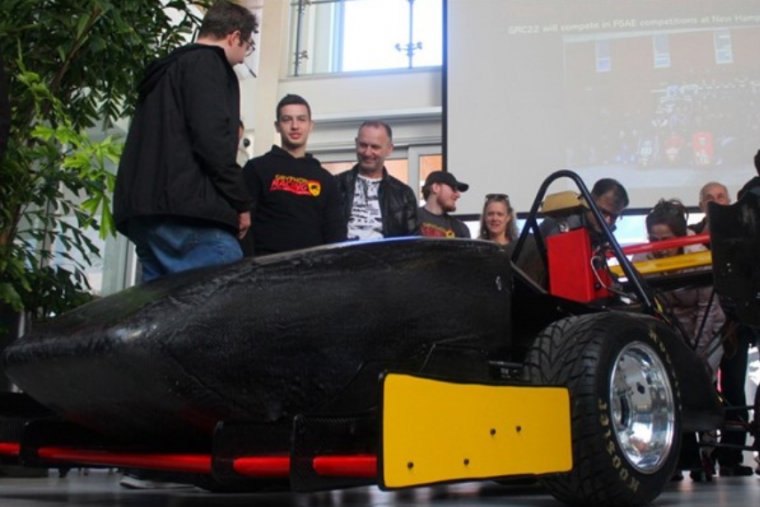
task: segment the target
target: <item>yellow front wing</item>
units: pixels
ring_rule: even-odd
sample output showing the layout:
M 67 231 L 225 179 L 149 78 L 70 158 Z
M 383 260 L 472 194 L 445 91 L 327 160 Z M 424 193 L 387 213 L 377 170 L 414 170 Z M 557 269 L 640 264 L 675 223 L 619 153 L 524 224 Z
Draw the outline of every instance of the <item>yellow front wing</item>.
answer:
M 554 387 L 514 386 L 453 383 L 401 374 L 388 374 L 384 379 L 382 424 L 381 487 L 397 488 L 442 482 L 528 474 L 539 474 L 570 471 L 572 462 L 569 395 L 567 389 Z

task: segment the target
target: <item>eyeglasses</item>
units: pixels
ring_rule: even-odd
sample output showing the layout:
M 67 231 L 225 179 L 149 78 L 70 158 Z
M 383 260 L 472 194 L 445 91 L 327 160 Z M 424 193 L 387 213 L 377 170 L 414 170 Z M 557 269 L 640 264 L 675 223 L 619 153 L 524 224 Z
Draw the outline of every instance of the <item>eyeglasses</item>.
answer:
M 509 200 L 509 196 L 507 194 L 501 193 L 490 193 L 492 194 L 487 194 L 485 197 L 486 200 L 500 200 L 507 201 Z
M 601 207 L 598 207 L 599 210 L 602 216 L 611 220 L 612 223 L 614 223 L 622 219 L 622 218 L 621 214 L 617 214 L 605 209 Z
M 251 40 L 245 41 L 245 45 L 247 46 L 246 53 L 246 57 L 251 55 L 254 51 L 255 43 L 253 39 L 249 39 Z

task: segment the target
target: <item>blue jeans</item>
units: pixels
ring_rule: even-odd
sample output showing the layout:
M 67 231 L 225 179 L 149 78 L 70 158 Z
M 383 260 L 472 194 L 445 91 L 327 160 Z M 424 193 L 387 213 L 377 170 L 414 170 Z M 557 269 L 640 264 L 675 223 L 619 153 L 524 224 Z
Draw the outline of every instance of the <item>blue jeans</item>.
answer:
M 237 238 L 226 230 L 210 226 L 189 225 L 178 219 L 168 217 L 166 218 L 132 219 L 129 224 L 129 239 L 135 244 L 137 255 L 142 265 L 142 281 L 146 282 L 165 275 L 193 269 L 230 263 L 242 258 L 243 254 Z

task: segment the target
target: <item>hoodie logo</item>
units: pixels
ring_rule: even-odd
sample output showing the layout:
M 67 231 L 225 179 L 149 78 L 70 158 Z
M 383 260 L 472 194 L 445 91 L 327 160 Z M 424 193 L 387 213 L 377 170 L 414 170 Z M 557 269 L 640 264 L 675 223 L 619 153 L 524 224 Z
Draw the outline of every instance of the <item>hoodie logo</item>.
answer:
M 314 180 L 310 180 L 306 178 L 276 174 L 270 187 L 270 191 L 283 191 L 292 193 L 298 195 L 304 195 L 318 197 L 321 193 L 321 182 Z
M 455 238 L 456 234 L 452 228 L 445 228 L 435 224 L 426 222 L 423 222 L 420 226 L 420 234 L 427 237 L 450 238 Z

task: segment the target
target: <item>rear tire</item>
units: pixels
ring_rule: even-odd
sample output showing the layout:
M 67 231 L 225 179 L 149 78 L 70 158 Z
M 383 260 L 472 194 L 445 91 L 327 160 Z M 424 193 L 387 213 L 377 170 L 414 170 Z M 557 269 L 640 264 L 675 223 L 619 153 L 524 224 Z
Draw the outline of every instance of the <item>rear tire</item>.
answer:
M 677 465 L 681 438 L 680 399 L 677 381 L 672 374 L 673 367 L 662 341 L 655 331 L 654 318 L 611 312 L 569 318 L 553 323 L 539 334 L 526 358 L 524 376 L 533 384 L 566 386 L 570 391 L 573 463 L 570 473 L 542 477 L 541 481 L 554 497 L 570 505 L 634 507 L 647 504 L 659 495 L 670 479 Z

